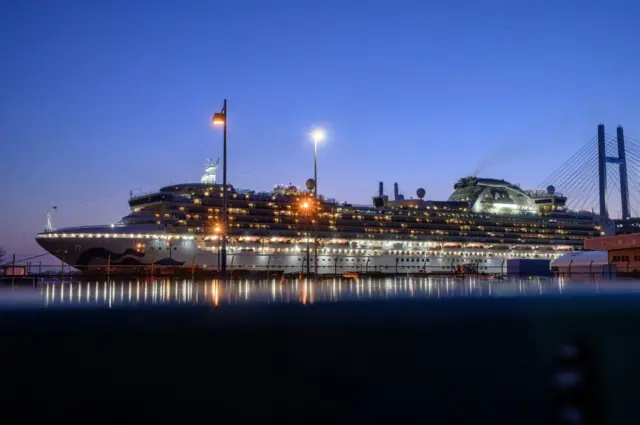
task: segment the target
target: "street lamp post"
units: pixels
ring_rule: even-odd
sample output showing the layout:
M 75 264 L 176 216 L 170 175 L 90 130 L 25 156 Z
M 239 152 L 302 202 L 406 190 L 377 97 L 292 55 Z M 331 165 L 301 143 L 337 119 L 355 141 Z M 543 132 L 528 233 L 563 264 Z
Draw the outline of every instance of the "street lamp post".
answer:
M 314 197 L 317 206 L 318 196 L 318 189 L 317 166 L 317 157 L 318 145 L 325 137 L 325 132 L 321 129 L 315 129 L 311 134 L 314 144 Z M 318 244 L 317 231 L 314 240 L 314 274 L 317 278 L 318 272 Z M 318 217 L 316 217 L 316 222 L 317 224 Z
M 225 279 L 227 275 L 227 264 L 226 249 L 228 228 L 227 181 L 227 99 L 224 99 L 222 111 L 214 114 L 212 118 L 213 125 L 223 125 L 223 131 L 223 196 L 222 219 L 220 260 L 220 272 L 221 278 Z
M 215 226 L 214 231 L 216 235 L 217 245 L 217 266 L 218 274 L 220 274 L 221 270 L 221 240 L 220 236 L 221 232 L 220 226 Z
M 310 232 L 311 231 L 307 230 L 306 237 L 306 273 L 308 277 L 310 274 L 310 246 L 309 244 Z
M 309 276 L 310 272 L 310 250 L 309 241 L 310 233 L 308 227 L 305 233 L 306 245 L 306 275 Z M 310 204 L 306 201 L 302 203 L 301 208 L 305 217 L 307 222 L 307 226 L 311 223 L 308 223 L 310 215 L 309 216 Z

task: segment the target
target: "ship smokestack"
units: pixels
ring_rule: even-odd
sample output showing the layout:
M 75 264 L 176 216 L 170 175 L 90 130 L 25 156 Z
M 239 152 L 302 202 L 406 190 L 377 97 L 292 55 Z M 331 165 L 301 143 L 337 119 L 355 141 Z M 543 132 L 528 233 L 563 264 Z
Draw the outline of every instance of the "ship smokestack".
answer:
M 379 182 L 379 196 L 383 196 L 384 194 L 384 184 L 381 180 L 381 182 Z
M 394 200 L 399 200 L 399 187 L 397 182 L 395 183 L 394 184 Z

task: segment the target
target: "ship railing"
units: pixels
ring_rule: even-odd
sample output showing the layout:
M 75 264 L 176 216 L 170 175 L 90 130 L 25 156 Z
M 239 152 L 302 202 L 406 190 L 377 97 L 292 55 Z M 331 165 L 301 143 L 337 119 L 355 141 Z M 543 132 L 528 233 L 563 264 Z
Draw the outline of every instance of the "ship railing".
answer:
M 80 271 L 71 266 L 52 263 L 45 264 L 33 263 L 26 263 L 29 276 L 40 277 L 46 280 L 64 279 L 69 280 L 88 280 L 98 276 L 118 276 L 122 275 L 168 277 L 176 275 L 207 274 L 215 274 L 219 272 L 217 265 L 205 265 L 196 261 L 187 264 L 174 266 L 170 265 L 112 265 L 90 266 Z M 362 255 L 360 264 L 347 264 L 336 260 L 318 264 L 318 270 L 319 274 L 339 275 L 345 273 L 404 275 L 416 273 L 435 274 L 448 274 L 459 273 L 458 263 L 444 264 L 435 266 L 428 263 L 420 262 L 408 266 L 401 263 L 394 265 L 373 265 L 373 261 L 367 261 L 371 256 Z M 307 263 L 306 259 L 296 264 L 273 264 L 261 266 L 259 270 L 252 264 L 226 264 L 230 277 L 234 277 L 234 273 L 260 271 L 266 273 L 296 275 L 306 273 Z M 506 270 L 506 264 L 482 266 L 481 274 L 503 274 Z M 314 269 L 313 257 L 311 258 L 310 269 Z M 474 264 L 470 262 L 467 266 Z
M 556 197 L 564 197 L 562 193 L 560 192 L 555 192 L 552 194 L 549 193 L 545 190 L 529 190 L 531 191 L 526 191 L 525 193 L 532 198 L 541 198 L 553 196 Z
M 197 256 L 183 265 L 174 266 L 170 265 L 95 265 L 84 268 L 81 272 L 70 266 L 52 263 L 43 264 L 34 262 L 26 263 L 28 275 L 39 278 L 45 283 L 91 280 L 97 277 L 116 278 L 120 276 L 147 276 L 161 278 L 167 278 L 183 276 L 216 276 L 219 270 L 216 264 L 203 264 Z M 463 263 L 444 263 L 434 264 L 424 261 L 409 264 L 400 262 L 390 265 L 374 265 L 373 256 L 361 255 L 358 263 L 346 263 L 337 260 L 345 256 L 336 256 L 325 262 L 318 262 L 318 273 L 324 275 L 343 275 L 347 273 L 382 275 L 459 275 L 470 274 L 488 277 L 508 274 L 506 259 L 496 264 L 475 263 L 471 261 Z M 307 262 L 305 258 L 296 264 L 288 264 L 268 263 L 257 268 L 255 264 L 247 264 L 228 262 L 227 269 L 231 278 L 240 277 L 247 272 L 275 275 L 295 275 L 306 274 Z M 555 272 L 567 275 L 571 273 L 596 275 L 603 272 L 595 267 L 576 267 L 566 270 L 556 270 Z M 313 258 L 310 258 L 310 270 L 314 268 Z
M 135 199 L 156 194 L 160 191 L 157 190 L 147 190 L 143 191 L 132 191 L 131 194 L 130 199 Z
M 91 225 L 84 225 L 74 226 L 70 228 L 56 228 L 49 231 L 45 231 L 40 233 L 79 233 L 71 230 L 80 229 L 95 229 L 97 228 L 112 229 L 116 226 L 118 226 L 117 222 L 113 227 L 110 225 L 101 224 Z
M 159 187 L 154 189 L 148 189 L 148 188 L 132 190 L 130 192 L 130 199 L 138 198 L 151 195 L 156 194 L 160 192 L 161 187 Z M 200 182 L 190 181 L 169 181 L 167 185 L 161 186 L 164 187 L 169 187 L 175 185 L 201 184 Z

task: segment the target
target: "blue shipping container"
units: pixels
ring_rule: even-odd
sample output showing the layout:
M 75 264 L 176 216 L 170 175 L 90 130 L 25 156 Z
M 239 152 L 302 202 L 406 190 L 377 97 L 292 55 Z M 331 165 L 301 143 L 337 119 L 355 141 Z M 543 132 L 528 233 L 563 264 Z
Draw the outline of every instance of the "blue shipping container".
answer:
M 538 259 L 507 259 L 507 275 L 530 276 L 551 276 L 550 264 L 550 260 Z

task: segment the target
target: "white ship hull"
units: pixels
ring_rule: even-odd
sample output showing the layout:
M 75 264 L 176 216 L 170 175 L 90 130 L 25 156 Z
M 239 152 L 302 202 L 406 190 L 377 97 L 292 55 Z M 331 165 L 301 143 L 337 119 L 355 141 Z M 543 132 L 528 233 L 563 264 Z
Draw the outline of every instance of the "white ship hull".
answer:
M 189 235 L 170 235 L 162 231 L 141 228 L 100 226 L 91 228 L 72 228 L 38 235 L 37 240 L 40 245 L 63 262 L 82 271 L 90 271 L 107 266 L 132 269 L 154 265 L 217 270 L 219 263 L 219 241 L 214 239 L 199 239 Z M 567 251 L 505 250 L 499 251 L 473 247 L 448 247 L 444 244 L 392 241 L 383 249 L 380 245 L 367 248 L 366 241 L 363 245 L 323 243 L 318 249 L 317 270 L 319 274 L 368 273 L 395 274 L 418 273 L 453 273 L 462 265 L 475 264 L 479 273 L 499 274 L 506 273 L 507 258 L 539 258 L 551 260 L 561 255 Z M 297 244 L 273 242 L 267 245 L 233 238 L 227 248 L 227 269 L 232 272 L 269 272 L 290 274 L 306 272 L 308 263 L 311 272 L 315 270 L 314 242 L 307 244 L 305 240 Z

